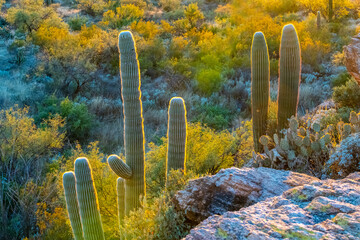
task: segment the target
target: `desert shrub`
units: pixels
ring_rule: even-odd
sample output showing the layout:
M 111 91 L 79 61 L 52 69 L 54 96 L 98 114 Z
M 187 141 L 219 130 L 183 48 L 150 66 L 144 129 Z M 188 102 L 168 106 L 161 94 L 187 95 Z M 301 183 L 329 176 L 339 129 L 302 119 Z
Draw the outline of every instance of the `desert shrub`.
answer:
M 216 130 L 223 130 L 229 127 L 229 125 L 231 122 L 233 117 L 234 117 L 232 112 L 226 108 L 218 105 L 214 105 L 206 104 L 204 105 L 200 105 L 195 109 L 195 113 L 192 113 L 196 116 L 193 120 L 193 121 L 202 123 L 203 124 L 207 126 Z
M 115 11 L 111 10 L 109 10 L 103 14 L 102 24 L 110 28 L 117 29 L 122 27 L 128 25 L 134 21 L 138 20 L 142 18 L 144 14 L 144 11 L 138 7 L 132 4 L 127 4 L 129 5 L 123 5 L 119 7 L 117 7 Z
M 130 27 L 132 30 L 140 34 L 143 38 L 147 40 L 152 39 L 159 34 L 160 30 L 160 27 L 152 21 L 146 21 L 140 20 L 136 22 L 133 22 Z
M 214 92 L 219 91 L 223 81 L 220 71 L 213 69 L 202 69 L 200 70 L 199 70 L 196 76 L 197 86 L 200 91 L 204 94 L 206 95 L 210 95 Z
M 332 154 L 329 160 L 326 164 L 324 171 L 323 171 L 325 175 L 336 179 L 345 177 L 349 174 L 355 172 L 359 170 L 360 148 L 360 133 L 356 133 L 351 135 L 340 143 L 340 146 L 336 150 L 334 154 Z
M 340 86 L 333 89 L 333 98 L 336 103 L 341 107 L 347 107 L 355 109 L 359 109 L 360 107 L 360 87 L 356 80 L 352 79 L 348 81 L 347 81 L 345 85 Z
M 78 4 L 78 8 L 89 14 L 93 16 L 100 15 L 102 14 L 106 6 L 106 2 L 103 0 L 76 0 L 76 1 Z
M 180 8 L 181 1 L 179 0 L 159 0 L 159 5 L 165 10 L 163 11 L 169 12 Z
M 329 19 L 328 2 L 328 0 L 320 0 L 316 1 L 308 0 L 300 0 L 299 3 L 300 3 L 300 7 L 305 10 L 314 14 L 318 11 L 320 11 L 322 15 L 323 16 L 327 19 Z M 354 13 L 356 12 L 355 6 L 352 0 L 339 0 L 334 4 L 333 13 L 333 18 L 341 20 L 341 19 L 345 18 L 349 15 L 350 11 Z
M 17 30 L 27 33 L 31 33 L 38 30 L 41 25 L 45 24 L 50 25 L 57 28 L 66 28 L 66 24 L 63 21 L 58 15 L 52 7 L 45 7 L 43 4 L 43 0 L 19 0 L 15 6 L 8 9 L 8 13 L 6 19 L 10 23 L 16 26 Z
M 331 80 L 331 86 L 333 87 L 337 87 L 345 85 L 348 80 L 351 79 L 351 75 L 346 71 L 344 71 L 340 73 L 333 78 Z
M 0 220 L 0 239 L 16 239 L 36 236 L 37 232 L 36 223 L 38 218 L 36 213 L 39 202 L 47 204 L 49 211 L 53 211 L 54 207 L 58 206 L 58 196 L 56 190 L 57 183 L 56 181 L 58 172 L 56 170 L 48 170 L 53 163 L 52 161 L 59 152 L 63 145 L 65 134 L 60 130 L 63 126 L 63 119 L 58 116 L 43 122 L 40 128 L 34 124 L 34 119 L 29 116 L 29 108 L 20 108 L 16 106 L 15 107 L 0 111 L 0 133 L 2 137 L 0 139 L 1 159 L 0 164 L 1 175 L 2 207 L 2 217 Z M 63 228 L 64 233 L 70 229 Z
M 69 139 L 73 141 L 77 140 L 82 142 L 87 140 L 89 136 L 89 132 L 94 125 L 94 117 L 88 110 L 87 106 L 83 103 L 79 103 L 71 101 L 67 98 L 63 100 L 59 100 L 54 96 L 50 96 L 40 105 L 38 105 L 38 114 L 36 118 L 38 122 L 58 114 L 66 120 L 65 128 Z
M 129 216 L 125 217 L 124 223 L 121 228 L 122 232 L 122 237 L 125 239 L 145 239 L 143 240 L 152 239 L 166 239 L 173 240 L 180 239 L 186 236 L 191 227 L 186 221 L 186 220 L 182 213 L 175 210 L 174 206 L 171 200 L 175 192 L 184 188 L 188 181 L 190 175 L 185 175 L 181 172 L 172 170 L 168 177 L 169 185 L 172 188 L 167 188 L 162 192 L 160 196 L 154 198 L 150 201 L 143 201 L 143 207 L 135 211 L 131 212 Z
M 70 18 L 69 17 L 68 24 L 72 31 L 80 31 L 82 26 L 87 24 L 88 20 L 88 18 L 84 16 L 77 15 Z
M 265 11 L 273 15 L 279 15 L 291 12 L 297 12 L 299 8 L 299 4 L 298 1 L 294 0 L 257 0 L 256 3 L 260 5 Z

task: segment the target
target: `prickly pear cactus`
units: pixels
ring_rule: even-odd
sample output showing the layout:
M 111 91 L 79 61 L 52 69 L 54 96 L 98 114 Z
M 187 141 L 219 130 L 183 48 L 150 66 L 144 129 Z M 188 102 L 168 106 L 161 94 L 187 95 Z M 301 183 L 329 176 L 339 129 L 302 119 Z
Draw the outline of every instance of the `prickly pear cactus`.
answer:
M 291 23 L 283 27 L 280 48 L 279 75 L 278 100 L 278 133 L 283 129 L 288 127 L 288 121 L 292 116 L 296 116 L 297 112 L 298 101 L 300 81 L 301 75 L 301 57 L 299 40 L 297 34 L 295 27 Z
M 262 32 L 256 32 L 254 35 L 252 44 L 251 53 L 251 96 L 252 112 L 253 130 L 254 148 L 256 152 L 262 152 L 262 147 L 259 141 L 261 136 L 266 134 L 269 102 L 270 90 L 270 65 L 269 58 L 268 49 L 265 37 Z

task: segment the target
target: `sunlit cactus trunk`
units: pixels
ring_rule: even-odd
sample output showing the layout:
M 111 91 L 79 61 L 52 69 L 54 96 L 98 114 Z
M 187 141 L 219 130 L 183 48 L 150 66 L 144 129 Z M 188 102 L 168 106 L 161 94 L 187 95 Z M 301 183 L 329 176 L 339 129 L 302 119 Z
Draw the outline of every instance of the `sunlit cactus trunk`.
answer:
M 74 172 L 65 172 L 63 175 L 63 184 L 64 190 L 67 209 L 70 221 L 74 236 L 75 240 L 83 240 L 83 234 L 80 216 L 78 203 L 75 184 L 75 177 Z
M 187 124 L 186 111 L 185 104 L 184 100 L 180 97 L 175 97 L 170 100 L 168 115 L 168 129 L 167 133 L 168 137 L 168 144 L 167 159 L 166 163 L 167 167 L 167 173 L 168 175 L 171 169 L 178 170 L 176 169 L 181 169 L 185 171 L 185 160 L 186 146 Z
M 295 28 L 291 23 L 283 27 L 280 48 L 279 76 L 278 101 L 278 131 L 280 131 L 288 126 L 288 119 L 292 116 L 296 116 L 297 112 L 298 101 L 300 81 L 301 75 L 301 53 L 298 36 Z
M 121 233 L 121 226 L 123 222 L 125 214 L 125 182 L 123 178 L 119 177 L 117 180 L 117 196 L 118 214 L 119 223 L 120 235 Z
M 140 71 L 135 42 L 132 34 L 128 31 L 122 31 L 119 36 L 120 65 L 120 69 L 124 115 L 125 147 L 125 151 L 126 165 L 128 165 L 132 172 L 132 177 L 125 177 L 125 210 L 126 216 L 131 211 L 141 206 L 141 198 L 145 198 L 145 142 L 143 122 L 140 82 Z
M 260 137 L 266 134 L 267 126 L 268 111 L 270 91 L 270 67 L 268 49 L 267 45 L 266 40 L 262 32 L 256 32 L 254 35 L 252 44 L 251 53 L 251 96 L 252 112 L 253 130 L 254 148 L 256 152 L 262 152 L 262 146 L 259 142 Z
M 78 158 L 75 162 L 76 191 L 78 200 L 79 208 L 80 215 L 84 238 L 87 240 L 99 240 L 104 239 L 104 233 L 102 225 L 100 213 L 95 186 L 93 180 L 90 164 L 86 158 Z

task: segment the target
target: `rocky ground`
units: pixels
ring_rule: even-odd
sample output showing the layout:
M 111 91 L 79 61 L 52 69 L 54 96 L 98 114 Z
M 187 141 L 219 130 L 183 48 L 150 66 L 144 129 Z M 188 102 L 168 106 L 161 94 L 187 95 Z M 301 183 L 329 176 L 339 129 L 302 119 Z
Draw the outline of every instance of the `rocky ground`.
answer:
M 360 239 L 360 173 L 354 173 L 341 180 L 321 180 L 301 174 L 264 168 L 252 169 L 248 168 L 242 169 L 231 168 L 220 171 L 216 176 L 202 178 L 192 181 L 187 189 L 178 193 L 175 200 L 179 209 L 185 212 L 186 216 L 193 221 L 204 219 L 208 215 L 212 215 L 191 230 L 185 240 L 240 239 L 335 239 Z M 223 191 L 217 196 L 213 195 L 216 187 Z M 185 207 L 184 200 L 189 199 L 189 205 Z M 199 201 L 195 201 L 196 193 L 199 197 Z M 236 206 L 230 207 L 232 201 Z M 240 203 L 233 199 L 241 199 Z M 196 188 L 190 191 L 190 186 Z M 245 206 L 257 202 L 249 207 Z

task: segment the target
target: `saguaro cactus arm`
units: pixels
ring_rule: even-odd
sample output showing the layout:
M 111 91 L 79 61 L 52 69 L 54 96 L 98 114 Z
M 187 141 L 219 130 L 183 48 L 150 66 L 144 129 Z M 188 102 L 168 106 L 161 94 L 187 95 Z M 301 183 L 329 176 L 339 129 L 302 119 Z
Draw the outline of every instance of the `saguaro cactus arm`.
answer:
M 119 156 L 115 155 L 110 155 L 107 160 L 108 164 L 113 171 L 120 177 L 127 179 L 131 178 L 132 174 L 132 172 L 129 166 L 121 160 Z
M 83 234 L 80 216 L 78 203 L 77 198 L 75 183 L 75 177 L 74 172 L 68 171 L 70 172 L 65 172 L 63 175 L 63 184 L 65 195 L 66 204 L 69 217 L 75 240 L 83 240 Z
M 76 185 L 76 189 L 82 225 L 84 237 L 87 240 L 98 240 L 105 239 L 102 225 L 100 213 L 95 186 L 93 180 L 90 164 L 86 158 L 79 158 L 75 160 L 75 169 Z
M 267 43 L 264 34 L 261 32 L 256 32 L 254 35 L 251 50 L 251 94 L 252 112 L 253 130 L 254 148 L 256 152 L 262 152 L 262 147 L 259 141 L 260 137 L 266 134 L 267 126 L 268 111 L 270 92 L 270 64 Z
M 117 180 L 117 198 L 118 210 L 119 226 L 121 226 L 125 215 L 125 181 L 123 178 L 119 177 Z
M 167 163 L 166 161 L 167 167 L 167 175 L 171 169 L 177 170 L 178 169 L 183 169 L 185 172 L 185 163 L 186 143 L 187 125 L 185 104 L 184 100 L 180 97 L 175 97 L 170 100 L 168 115 L 168 142 Z

